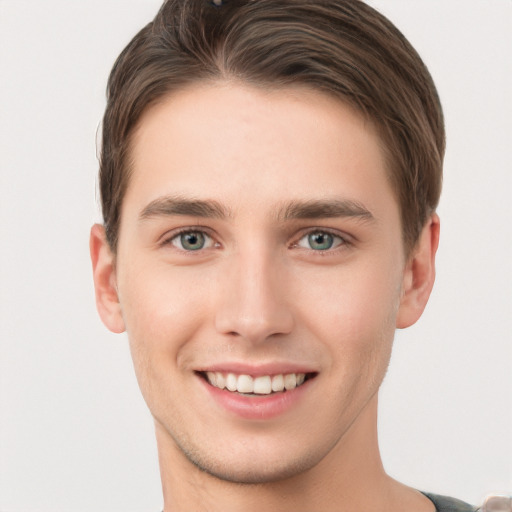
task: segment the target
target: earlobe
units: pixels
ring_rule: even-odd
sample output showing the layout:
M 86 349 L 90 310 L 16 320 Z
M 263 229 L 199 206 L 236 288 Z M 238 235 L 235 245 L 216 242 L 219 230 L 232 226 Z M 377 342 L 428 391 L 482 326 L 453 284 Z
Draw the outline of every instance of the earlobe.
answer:
M 96 223 L 91 229 L 90 236 L 90 252 L 93 269 L 93 276 L 97 309 L 101 319 L 107 328 L 115 333 L 119 333 L 124 332 L 125 327 L 117 291 L 115 269 L 115 258 L 106 240 L 104 227 Z
M 435 276 L 435 257 L 439 242 L 440 221 L 438 216 L 434 213 L 424 226 L 417 244 L 410 257 L 404 271 L 402 289 L 402 294 L 396 321 L 396 328 L 405 328 L 414 324 L 420 317 L 424 310 L 433 287 Z

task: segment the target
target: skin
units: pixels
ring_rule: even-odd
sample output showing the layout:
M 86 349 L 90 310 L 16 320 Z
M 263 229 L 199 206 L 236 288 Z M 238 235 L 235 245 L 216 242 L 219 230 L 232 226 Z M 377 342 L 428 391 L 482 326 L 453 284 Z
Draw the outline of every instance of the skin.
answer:
M 346 105 L 320 93 L 300 88 L 266 91 L 231 82 L 197 84 L 177 92 L 144 113 L 136 131 L 132 147 L 133 171 L 123 203 L 118 251 L 114 256 L 106 243 L 102 226 L 95 225 L 91 232 L 91 248 L 98 309 L 105 324 L 114 332 L 127 331 L 139 385 L 155 420 L 166 512 L 175 511 L 352 510 L 434 511 L 433 504 L 420 494 L 390 479 L 382 468 L 377 441 L 377 393 L 389 363 L 395 329 L 413 325 L 424 309 L 434 281 L 434 260 L 440 224 L 436 214 L 429 219 L 413 252 L 405 257 L 398 204 L 390 187 L 379 140 L 372 125 Z M 266 419 L 244 419 L 212 400 L 204 380 L 196 372 L 223 364 L 260 366 L 266 364 L 299 366 L 316 373 L 296 402 L 282 414 Z M 180 230 L 197 233 L 205 237 L 203 249 L 189 250 Z M 332 243 L 332 248 L 312 244 L 310 233 L 323 233 L 317 240 Z

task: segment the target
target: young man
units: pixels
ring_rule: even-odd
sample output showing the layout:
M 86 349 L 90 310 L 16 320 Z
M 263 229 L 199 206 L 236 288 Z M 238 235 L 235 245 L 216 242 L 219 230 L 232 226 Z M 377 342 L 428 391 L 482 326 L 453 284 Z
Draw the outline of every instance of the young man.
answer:
M 127 331 L 139 385 L 155 420 L 165 511 L 390 511 L 397 512 L 470 511 L 470 506 L 456 500 L 421 493 L 392 480 L 383 470 L 377 440 L 377 395 L 389 362 L 395 329 L 411 326 L 422 314 L 434 282 L 434 262 L 439 236 L 439 220 L 435 212 L 440 193 L 444 139 L 442 112 L 432 79 L 415 51 L 391 23 L 360 0 L 225 0 L 170 0 L 122 52 L 110 76 L 101 155 L 100 184 L 104 223 L 91 228 L 91 249 L 98 310 L 106 326 L 114 332 Z

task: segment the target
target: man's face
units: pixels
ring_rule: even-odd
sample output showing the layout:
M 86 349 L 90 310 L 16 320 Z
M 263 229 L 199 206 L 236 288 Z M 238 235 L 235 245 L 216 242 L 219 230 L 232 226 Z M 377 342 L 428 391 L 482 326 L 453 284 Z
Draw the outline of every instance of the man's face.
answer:
M 380 143 L 372 127 L 350 108 L 322 94 L 302 89 L 266 91 L 233 84 L 202 84 L 178 92 L 144 114 L 132 144 L 133 171 L 123 205 L 115 277 L 124 323 L 129 337 L 136 373 L 144 396 L 156 421 L 159 441 L 176 450 L 180 457 L 219 477 L 233 481 L 262 482 L 289 476 L 311 468 L 344 448 L 374 421 L 376 395 L 389 361 L 405 266 L 398 206 L 388 182 Z

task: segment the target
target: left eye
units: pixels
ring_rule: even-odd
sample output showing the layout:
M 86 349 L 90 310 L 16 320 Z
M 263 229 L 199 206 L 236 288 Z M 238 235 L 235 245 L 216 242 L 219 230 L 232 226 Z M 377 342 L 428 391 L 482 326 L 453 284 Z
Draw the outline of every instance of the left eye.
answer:
M 311 249 L 317 251 L 326 251 L 333 248 L 337 247 L 343 244 L 344 240 L 340 237 L 328 232 L 322 231 L 315 231 L 309 233 L 300 239 L 297 245 L 304 248 Z
M 199 231 L 187 231 L 179 234 L 175 236 L 171 239 L 171 244 L 176 247 L 182 250 L 189 251 L 196 251 L 210 247 L 214 244 L 212 240 L 206 233 Z

